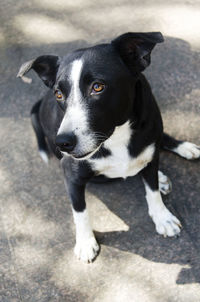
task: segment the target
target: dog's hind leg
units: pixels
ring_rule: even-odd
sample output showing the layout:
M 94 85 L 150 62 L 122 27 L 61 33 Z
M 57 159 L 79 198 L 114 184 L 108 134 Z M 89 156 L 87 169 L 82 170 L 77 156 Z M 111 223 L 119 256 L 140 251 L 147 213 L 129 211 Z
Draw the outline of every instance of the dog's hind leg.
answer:
M 167 209 L 162 200 L 162 197 L 160 193 L 158 181 L 159 174 L 158 173 L 158 158 L 155 157 L 151 163 L 140 172 L 144 182 L 146 194 L 146 198 L 148 206 L 148 210 L 149 214 L 153 221 L 155 225 L 157 232 L 165 237 L 168 236 L 170 237 L 178 235 L 180 232 L 181 222 Z
M 162 194 L 166 195 L 170 193 L 172 190 L 172 185 L 170 179 L 164 174 L 160 171 L 158 171 L 158 176 L 159 186 L 159 190 Z
M 48 161 L 49 155 L 48 157 L 49 152 L 47 144 L 45 140 L 45 136 L 39 119 L 39 111 L 41 103 L 41 100 L 40 100 L 32 107 L 31 114 L 31 120 L 33 128 L 35 132 L 39 150 L 39 153 L 41 157 L 45 163 L 48 163 Z
M 185 141 L 176 140 L 176 139 L 164 133 L 163 136 L 162 144 L 162 148 L 173 152 L 184 158 L 191 160 L 200 158 L 200 146 L 198 146 L 192 143 Z

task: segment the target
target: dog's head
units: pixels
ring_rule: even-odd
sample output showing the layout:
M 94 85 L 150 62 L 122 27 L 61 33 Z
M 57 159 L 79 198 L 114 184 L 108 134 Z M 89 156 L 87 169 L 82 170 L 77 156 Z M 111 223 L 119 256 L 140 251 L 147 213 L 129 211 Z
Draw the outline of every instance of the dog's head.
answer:
M 63 118 L 57 133 L 56 144 L 60 147 L 61 151 L 69 153 L 75 158 L 80 159 L 84 159 L 93 155 L 99 148 L 104 141 L 110 137 L 116 127 L 126 122 L 129 118 L 133 107 L 134 93 L 134 86 L 139 73 L 143 71 L 150 63 L 150 56 L 152 50 L 157 43 L 163 42 L 163 38 L 161 33 L 158 32 L 154 33 L 127 33 L 120 36 L 114 40 L 109 44 L 103 44 L 88 48 L 75 51 L 63 57 L 48 55 L 41 56 L 22 65 L 22 66 L 17 76 L 21 77 L 32 68 L 37 73 L 44 83 L 54 91 L 55 99 L 63 112 Z

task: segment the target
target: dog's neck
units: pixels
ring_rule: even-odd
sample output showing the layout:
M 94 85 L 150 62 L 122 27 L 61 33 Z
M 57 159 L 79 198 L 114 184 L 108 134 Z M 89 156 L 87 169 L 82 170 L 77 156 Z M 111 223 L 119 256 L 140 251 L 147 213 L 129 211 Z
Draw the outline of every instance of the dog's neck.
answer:
M 103 145 L 107 148 L 112 150 L 116 148 L 118 148 L 118 146 L 122 144 L 128 146 L 128 144 L 130 140 L 131 134 L 132 136 L 132 131 L 130 126 L 130 122 L 128 119 L 128 121 L 123 124 L 123 125 L 115 127 L 115 129 L 112 135 L 105 141 Z

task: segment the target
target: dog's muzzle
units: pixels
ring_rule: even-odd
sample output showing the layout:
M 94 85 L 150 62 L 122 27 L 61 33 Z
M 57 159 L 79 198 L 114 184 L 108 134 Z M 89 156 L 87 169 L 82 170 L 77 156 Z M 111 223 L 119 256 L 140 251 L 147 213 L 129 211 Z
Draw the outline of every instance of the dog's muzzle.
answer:
M 84 153 L 77 150 L 76 151 L 76 147 L 78 144 L 78 140 L 76 136 L 73 132 L 70 133 L 64 134 L 60 134 L 56 136 L 55 144 L 56 144 L 61 152 L 64 152 L 69 154 L 75 159 L 79 160 L 83 160 L 90 157 L 95 153 L 98 151 L 102 144 L 101 142 L 95 149 L 88 152 L 84 152 Z

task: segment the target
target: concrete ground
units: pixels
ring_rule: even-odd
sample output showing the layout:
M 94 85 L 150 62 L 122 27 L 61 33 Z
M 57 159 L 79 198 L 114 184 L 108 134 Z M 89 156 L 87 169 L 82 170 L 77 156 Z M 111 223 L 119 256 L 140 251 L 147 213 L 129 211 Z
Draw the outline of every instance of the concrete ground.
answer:
M 86 196 L 97 238 L 101 245 L 101 253 L 93 264 L 84 264 L 77 260 L 72 252 L 75 241 L 70 204 L 66 195 L 61 171 L 58 162 L 53 159 L 47 167 L 38 156 L 35 137 L 30 124 L 29 113 L 32 106 L 43 94 L 46 89 L 34 73 L 29 73 L 33 80 L 31 86 L 15 78 L 21 63 L 39 55 L 52 53 L 63 54 L 75 48 L 93 44 L 101 40 L 108 40 L 124 32 L 131 31 L 161 31 L 166 37 L 165 43 L 156 47 L 152 57 L 152 64 L 146 74 L 151 83 L 163 116 L 166 131 L 179 138 L 192 141 L 200 145 L 200 107 L 199 103 L 200 91 L 200 41 L 199 37 L 200 19 L 200 2 L 192 0 L 185 1 L 123 0 L 72 0 L 36 0 L 28 1 L 0 0 L 0 99 L 0 143 L 1 147 L 0 170 L 1 187 L 0 232 L 0 302 L 45 302 L 49 301 L 72 302 L 200 302 L 200 180 L 199 175 L 200 161 L 190 162 L 166 152 L 161 153 L 160 167 L 171 179 L 173 186 L 173 192 L 163 199 L 168 207 L 182 221 L 183 229 L 180 238 L 163 238 L 156 233 L 152 222 L 147 213 L 143 184 L 138 177 L 130 178 L 125 181 L 101 185 L 89 184 Z

